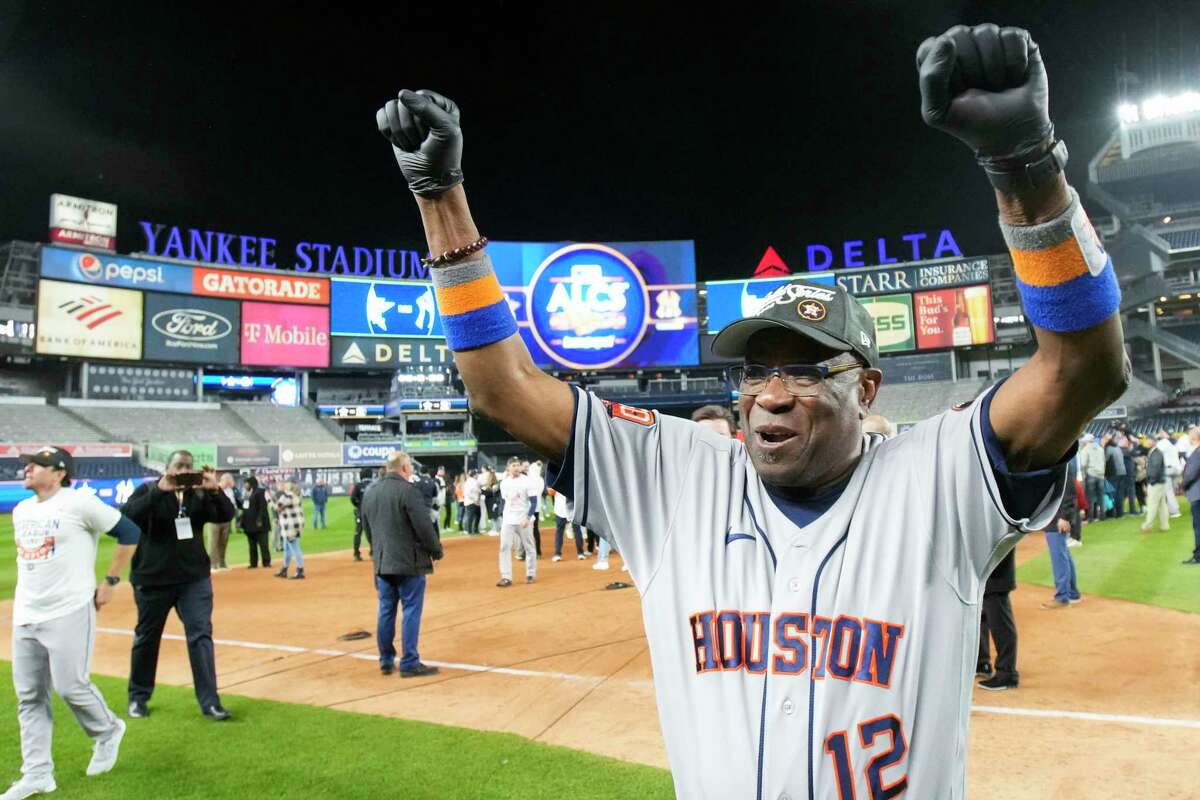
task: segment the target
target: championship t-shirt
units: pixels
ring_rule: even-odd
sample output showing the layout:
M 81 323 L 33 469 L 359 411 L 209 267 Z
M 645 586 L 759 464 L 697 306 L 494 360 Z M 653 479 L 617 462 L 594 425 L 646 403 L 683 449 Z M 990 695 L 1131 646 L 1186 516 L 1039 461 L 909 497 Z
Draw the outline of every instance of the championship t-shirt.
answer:
M 38 624 L 66 615 L 91 602 L 96 588 L 95 571 L 98 537 L 113 529 L 120 519 L 120 512 L 105 504 L 93 495 L 62 487 L 50 498 L 40 502 L 36 496 L 22 501 L 12 510 L 18 572 L 13 611 L 13 625 Z
M 503 524 L 523 525 L 528 519 L 530 515 L 530 499 L 537 496 L 540 491 L 541 480 L 524 475 L 519 475 L 515 477 L 507 476 L 500 482 L 500 490 L 504 503 Z

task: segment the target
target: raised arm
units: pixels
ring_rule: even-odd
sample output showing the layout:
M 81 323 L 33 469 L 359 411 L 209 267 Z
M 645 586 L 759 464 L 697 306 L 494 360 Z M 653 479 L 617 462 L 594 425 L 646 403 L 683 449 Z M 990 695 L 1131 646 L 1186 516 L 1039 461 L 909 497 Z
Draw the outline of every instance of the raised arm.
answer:
M 571 388 L 536 368 L 521 338 L 485 252 L 445 259 L 432 270 L 439 311 L 455 361 L 470 395 L 471 409 L 493 420 L 518 439 L 550 459 L 560 458 L 569 441 L 575 407 Z M 473 244 L 481 237 L 469 210 L 462 182 L 461 160 L 462 140 L 458 107 L 451 101 L 425 89 L 419 93 L 406 90 L 376 113 L 379 130 L 392 144 L 397 161 L 418 203 L 431 255 L 448 254 Z
M 1039 350 L 996 393 L 990 408 L 990 422 L 1012 471 L 1048 466 L 1061 460 L 1092 417 L 1126 390 L 1130 371 L 1118 312 L 1120 296 L 1112 264 L 1063 174 L 1066 152 L 1055 136 L 1049 116 L 1047 77 L 1038 47 L 1023 29 L 980 25 L 973 28 L 957 26 L 922 43 L 917 55 L 924 120 L 969 145 L 996 188 L 1000 224 L 1010 250 L 1026 315 L 1034 327 Z

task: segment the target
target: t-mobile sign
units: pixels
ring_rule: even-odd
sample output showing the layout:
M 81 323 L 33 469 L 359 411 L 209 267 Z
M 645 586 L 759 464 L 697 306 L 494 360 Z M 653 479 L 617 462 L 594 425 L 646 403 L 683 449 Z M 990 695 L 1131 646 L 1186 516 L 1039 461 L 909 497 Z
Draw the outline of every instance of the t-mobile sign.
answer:
M 327 307 L 308 306 L 272 303 L 243 302 L 242 309 L 241 363 L 249 365 L 304 367 L 329 367 L 329 319 Z

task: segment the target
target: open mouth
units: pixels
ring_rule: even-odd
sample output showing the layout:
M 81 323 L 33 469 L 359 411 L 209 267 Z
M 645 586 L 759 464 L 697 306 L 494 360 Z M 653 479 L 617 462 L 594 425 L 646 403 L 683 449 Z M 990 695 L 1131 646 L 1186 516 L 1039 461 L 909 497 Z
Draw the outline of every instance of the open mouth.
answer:
M 762 442 L 766 444 L 780 444 L 786 442 L 795 437 L 795 433 L 787 429 L 773 426 L 765 426 L 755 431 Z

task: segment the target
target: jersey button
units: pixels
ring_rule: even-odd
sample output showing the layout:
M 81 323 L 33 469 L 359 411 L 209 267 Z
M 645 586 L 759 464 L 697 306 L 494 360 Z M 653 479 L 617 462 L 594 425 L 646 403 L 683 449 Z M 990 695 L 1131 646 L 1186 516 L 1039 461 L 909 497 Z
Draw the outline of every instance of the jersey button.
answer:
M 802 588 L 802 582 L 800 578 L 793 578 L 789 580 L 788 585 L 789 589 L 794 592 L 800 592 Z
M 782 704 L 782 709 L 785 714 L 790 715 L 794 714 L 795 707 L 794 703 L 789 699 L 785 699 Z

